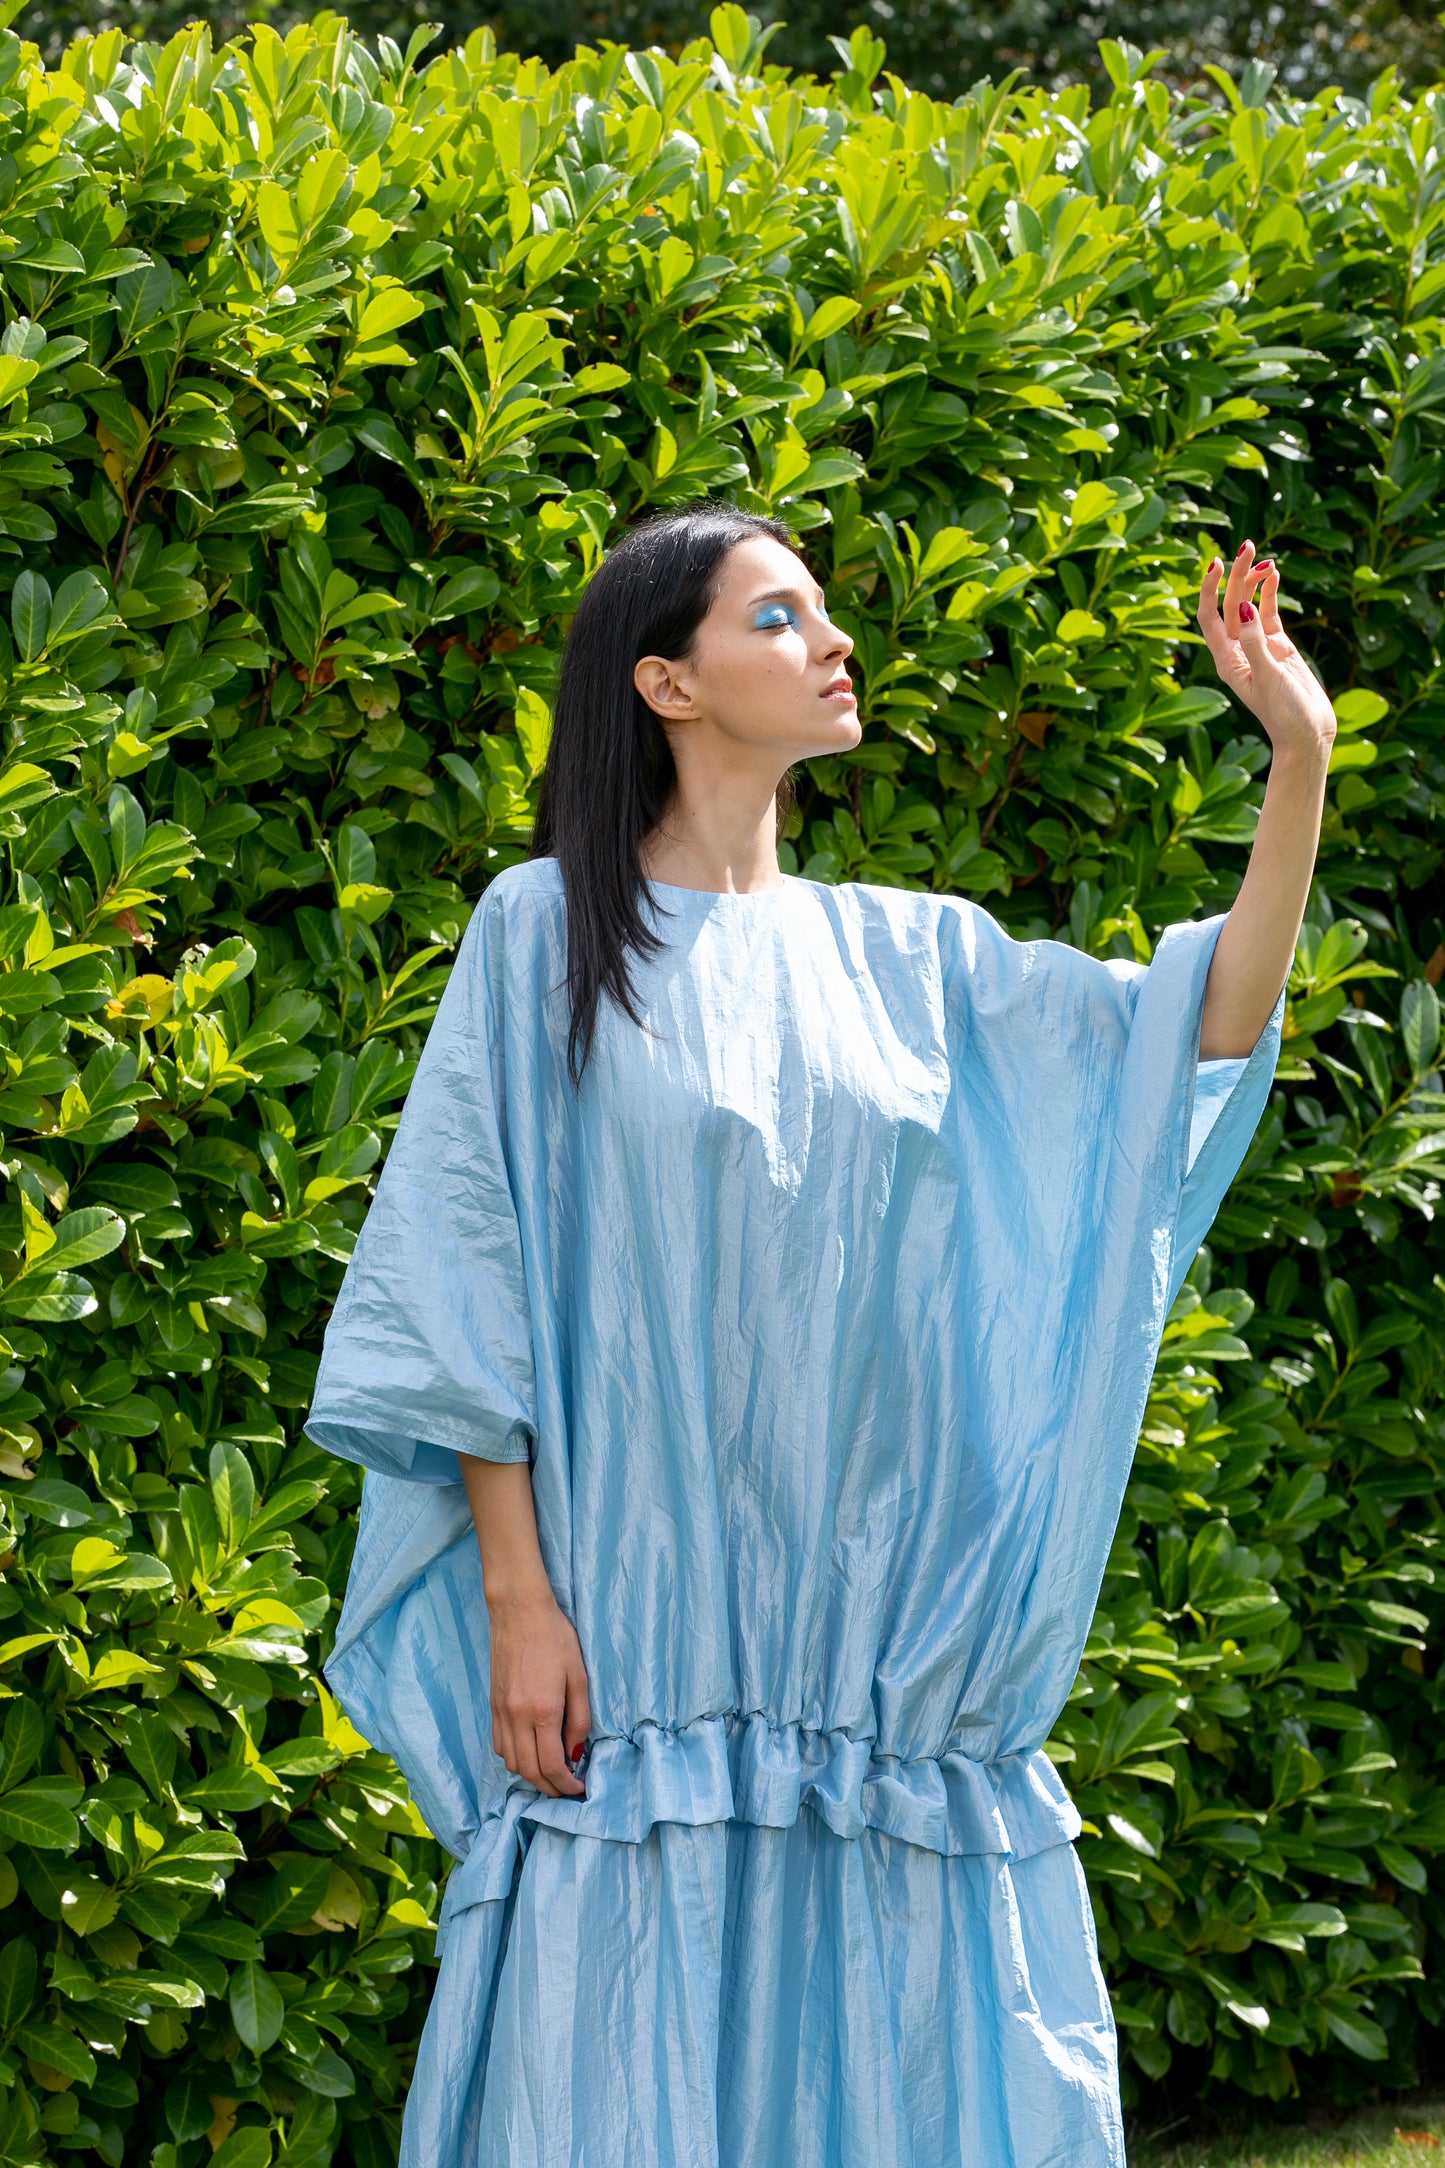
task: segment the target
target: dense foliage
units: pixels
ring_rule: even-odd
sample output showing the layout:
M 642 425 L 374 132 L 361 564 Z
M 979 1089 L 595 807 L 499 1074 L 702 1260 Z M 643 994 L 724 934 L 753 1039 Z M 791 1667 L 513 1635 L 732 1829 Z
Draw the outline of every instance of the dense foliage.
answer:
M 953 108 L 906 91 L 865 33 L 826 91 L 762 65 L 756 26 L 731 7 L 680 61 L 605 49 L 553 74 L 475 39 L 430 65 L 355 43 L 334 18 L 215 53 L 203 29 L 159 49 L 81 37 L 53 73 L 0 37 L 0 831 L 4 831 L 0 1486 L 0 2158 L 247 2168 L 392 2158 L 446 1864 L 390 1766 L 351 1731 L 318 1675 L 345 1575 L 360 1477 L 299 1437 L 321 1329 L 459 932 L 488 874 L 525 853 L 562 625 L 618 522 L 709 489 L 782 510 L 803 532 L 856 644 L 867 726 L 861 749 L 800 774 L 787 861 L 813 877 L 930 885 L 978 897 L 1013 929 L 1145 959 L 1165 922 L 1228 904 L 1250 839 L 1267 748 L 1209 681 L 1187 614 L 1202 562 L 1244 532 L 1284 557 L 1300 631 L 1341 698 L 1322 870 L 1295 973 L 1281 1080 L 1249 1161 L 1176 1308 L 1090 1652 L 1054 1748 L 1075 1788 L 1131 2087 L 1175 2069 L 1264 2093 L 1409 2079 L 1445 1928 L 1432 1868 L 1445 1836 L 1433 1643 L 1442 1417 L 1439 1010 L 1445 421 L 1445 96 L 1271 105 L 1256 71 L 1216 106 L 1174 97 L 1110 47 L 1111 97 L 984 87 Z
M 1163 76 L 1180 85 L 1195 83 L 1210 64 L 1237 72 L 1251 60 L 1272 66 L 1290 93 L 1307 96 L 1335 83 L 1362 94 L 1385 68 L 1395 68 L 1408 88 L 1438 80 L 1445 71 L 1445 23 L 1434 0 L 1215 0 L 1205 8 L 1192 0 L 960 0 L 763 0 L 758 11 L 775 37 L 769 58 L 826 77 L 836 66 L 835 45 L 859 25 L 888 40 L 890 65 L 916 88 L 946 99 L 1021 67 L 1042 82 L 1090 81 L 1108 90 L 1098 42 L 1126 37 L 1145 51 L 1158 47 Z M 389 35 L 402 45 L 422 24 L 452 43 L 487 25 L 501 44 L 557 65 L 572 58 L 578 45 L 615 41 L 637 49 L 657 45 L 672 53 L 708 28 L 708 0 L 351 0 L 345 13 L 363 36 Z M 202 9 L 196 0 L 78 0 L 61 12 L 43 0 L 15 0 L 14 26 L 54 60 L 79 29 L 122 28 L 130 38 L 163 38 L 203 17 L 218 41 L 262 19 L 283 32 L 310 12 L 304 0 L 220 0 Z

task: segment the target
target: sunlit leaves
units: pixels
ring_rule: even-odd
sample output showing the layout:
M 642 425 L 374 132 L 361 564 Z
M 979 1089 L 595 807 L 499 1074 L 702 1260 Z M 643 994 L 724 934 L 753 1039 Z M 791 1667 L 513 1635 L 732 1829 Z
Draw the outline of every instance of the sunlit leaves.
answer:
M 0 899 L 0 1333 L 0 1698 L 9 1694 L 0 1769 L 0 2039 L 33 2117 L 68 2096 L 119 2152 L 169 2140 L 230 2168 L 388 2159 L 421 2019 L 443 1860 L 393 1768 L 351 1726 L 318 1671 L 350 1556 L 355 1479 L 299 1437 L 321 1330 L 473 899 L 530 842 L 564 626 L 618 526 L 648 509 L 728 492 L 794 522 L 852 649 L 866 732 L 856 754 L 800 765 L 782 849 L 787 870 L 975 896 L 1011 927 L 1137 967 L 1169 921 L 1228 908 L 1253 834 L 1270 750 L 1204 671 L 1189 616 L 1207 555 L 1248 533 L 1285 563 L 1287 616 L 1340 696 L 1324 852 L 1291 979 L 1279 1089 L 1166 1332 L 1136 1471 L 1076 1695 L 1051 1744 L 1075 1792 L 1127 2070 L 1288 2093 L 1309 2057 L 1338 2084 L 1408 2075 L 1419 1956 L 1437 1930 L 1428 1873 L 1445 1840 L 1432 1643 L 1441 1403 L 1439 852 L 1442 274 L 1435 107 L 1272 104 L 1266 70 L 1197 103 L 1168 96 L 1132 47 L 1105 47 L 1111 102 L 982 84 L 948 105 L 909 92 L 859 29 L 832 84 L 763 73 L 769 29 L 725 7 L 708 56 L 585 54 L 557 76 L 492 54 L 367 56 L 336 23 L 212 53 L 202 27 L 138 58 L 117 34 L 76 41 L 55 84 L 0 51 L 0 147 L 51 206 L 15 219 L 0 362 L 0 823 L 9 883 Z

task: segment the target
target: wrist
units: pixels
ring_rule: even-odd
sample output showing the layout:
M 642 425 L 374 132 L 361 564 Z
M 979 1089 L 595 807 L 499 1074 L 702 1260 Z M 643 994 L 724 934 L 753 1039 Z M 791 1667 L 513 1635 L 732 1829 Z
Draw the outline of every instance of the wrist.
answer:
M 484 1595 L 489 1615 L 494 1618 L 506 1617 L 509 1621 L 552 1612 L 558 1607 L 555 1592 L 540 1565 L 536 1574 L 522 1573 L 499 1567 L 489 1572 L 484 1562 L 483 1567 Z
M 1335 732 L 1332 726 L 1327 733 L 1313 733 L 1306 737 L 1293 736 L 1272 742 L 1269 779 L 1279 778 L 1308 786 L 1320 785 L 1328 773 L 1330 759 L 1335 740 Z

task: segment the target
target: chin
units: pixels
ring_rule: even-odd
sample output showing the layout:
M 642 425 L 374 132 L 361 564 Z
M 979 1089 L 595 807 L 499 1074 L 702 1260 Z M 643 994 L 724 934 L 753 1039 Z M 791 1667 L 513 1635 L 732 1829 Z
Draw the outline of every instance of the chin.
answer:
M 791 757 L 796 762 L 850 751 L 860 743 L 863 733 L 856 709 L 842 710 L 827 719 Z

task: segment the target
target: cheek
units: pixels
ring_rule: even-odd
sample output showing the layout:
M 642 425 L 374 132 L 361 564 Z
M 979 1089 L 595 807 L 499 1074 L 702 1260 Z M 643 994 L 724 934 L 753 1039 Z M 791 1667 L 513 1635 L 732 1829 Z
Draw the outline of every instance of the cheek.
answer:
M 736 699 L 739 693 L 783 690 L 801 678 L 809 665 L 806 645 L 797 634 L 758 635 L 722 646 L 709 661 L 709 681 L 726 703 Z
M 809 665 L 808 649 L 801 635 L 789 632 L 771 638 L 763 652 L 760 671 L 774 684 L 790 682 L 803 676 Z

